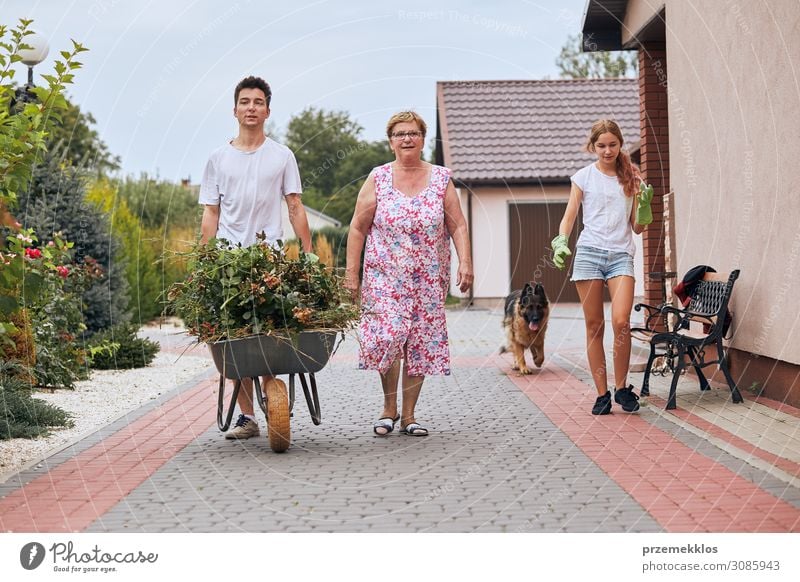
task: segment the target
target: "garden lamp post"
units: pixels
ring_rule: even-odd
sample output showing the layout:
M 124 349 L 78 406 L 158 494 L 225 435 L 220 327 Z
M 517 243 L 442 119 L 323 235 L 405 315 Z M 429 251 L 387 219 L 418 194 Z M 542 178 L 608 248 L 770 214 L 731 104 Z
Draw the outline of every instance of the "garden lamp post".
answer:
M 34 66 L 40 63 L 47 57 L 49 50 L 49 45 L 45 37 L 37 33 L 23 37 L 23 42 L 31 48 L 27 49 L 21 49 L 18 53 L 21 58 L 21 62 L 28 67 L 28 75 L 27 84 L 17 89 L 15 95 L 16 101 L 22 103 L 31 102 L 35 100 L 35 96 L 32 91 L 35 86 L 33 80 L 33 70 Z

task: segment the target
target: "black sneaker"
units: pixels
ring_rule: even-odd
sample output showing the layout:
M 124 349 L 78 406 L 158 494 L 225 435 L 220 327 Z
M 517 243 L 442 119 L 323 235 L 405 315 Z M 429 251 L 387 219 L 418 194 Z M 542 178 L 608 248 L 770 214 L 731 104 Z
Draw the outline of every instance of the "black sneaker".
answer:
M 640 408 L 639 401 L 639 396 L 633 392 L 633 386 L 631 384 L 626 388 L 619 388 L 615 389 L 614 399 L 616 403 L 618 403 L 624 411 L 630 413 L 638 411 Z
M 598 397 L 592 409 L 592 415 L 605 415 L 611 413 L 611 394 L 609 390 L 603 395 Z

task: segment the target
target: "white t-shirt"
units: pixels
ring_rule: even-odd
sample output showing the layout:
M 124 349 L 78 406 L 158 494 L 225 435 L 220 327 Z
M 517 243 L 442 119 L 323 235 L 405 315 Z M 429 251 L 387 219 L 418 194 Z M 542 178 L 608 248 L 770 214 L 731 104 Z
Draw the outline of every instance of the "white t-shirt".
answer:
M 577 246 L 589 246 L 609 251 L 624 252 L 634 257 L 635 250 L 630 219 L 633 206 L 633 198 L 625 196 L 624 191 L 616 176 L 609 176 L 603 173 L 593 163 L 577 171 L 571 178 L 572 182 L 582 190 L 583 222 L 584 227 L 578 239 Z
M 300 176 L 294 155 L 289 148 L 268 138 L 257 150 L 246 152 L 227 144 L 214 151 L 206 164 L 199 194 L 199 203 L 205 205 L 220 205 L 219 225 L 216 237 L 226 239 L 233 244 L 252 245 L 257 241 L 256 235 L 264 231 L 268 242 L 272 243 L 283 238 L 281 203 L 284 196 L 294 193 L 302 193 Z

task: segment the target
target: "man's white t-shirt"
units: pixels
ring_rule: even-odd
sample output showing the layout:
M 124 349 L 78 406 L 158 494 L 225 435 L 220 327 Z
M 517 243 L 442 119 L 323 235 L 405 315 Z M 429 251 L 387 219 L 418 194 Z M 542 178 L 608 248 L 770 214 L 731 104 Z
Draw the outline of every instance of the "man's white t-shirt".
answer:
M 255 244 L 257 234 L 264 232 L 268 243 L 283 239 L 281 204 L 284 196 L 294 193 L 302 194 L 300 175 L 294 155 L 288 147 L 267 138 L 257 150 L 247 152 L 239 150 L 228 143 L 212 153 L 205 167 L 199 197 L 199 204 L 220 206 L 219 224 L 216 237 L 247 246 Z
M 630 221 L 634 198 L 625 196 L 624 191 L 616 176 L 609 176 L 601 172 L 593 163 L 577 171 L 570 180 L 583 191 L 583 228 L 576 246 L 588 246 L 608 251 L 625 252 L 631 256 L 635 256 L 635 248 Z

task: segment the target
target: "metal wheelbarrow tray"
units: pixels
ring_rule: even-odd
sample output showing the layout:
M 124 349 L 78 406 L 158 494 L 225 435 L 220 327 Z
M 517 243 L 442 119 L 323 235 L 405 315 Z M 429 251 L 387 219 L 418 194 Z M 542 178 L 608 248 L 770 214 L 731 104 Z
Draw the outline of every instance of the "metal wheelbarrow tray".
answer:
M 258 335 L 207 343 L 215 364 L 220 373 L 217 418 L 218 427 L 222 431 L 227 431 L 230 425 L 242 379 L 252 378 L 258 403 L 267 418 L 269 442 L 273 452 L 284 452 L 290 444 L 289 420 L 294 405 L 295 385 L 295 375 L 299 376 L 313 424 L 320 425 L 321 417 L 315 374 L 325 366 L 335 350 L 337 331 L 306 331 L 295 334 L 280 334 Z M 236 380 L 226 416 L 224 412 L 224 397 L 225 379 Z M 284 383 L 269 378 L 289 374 L 288 400 Z M 268 377 L 264 385 L 264 396 L 259 377 Z

